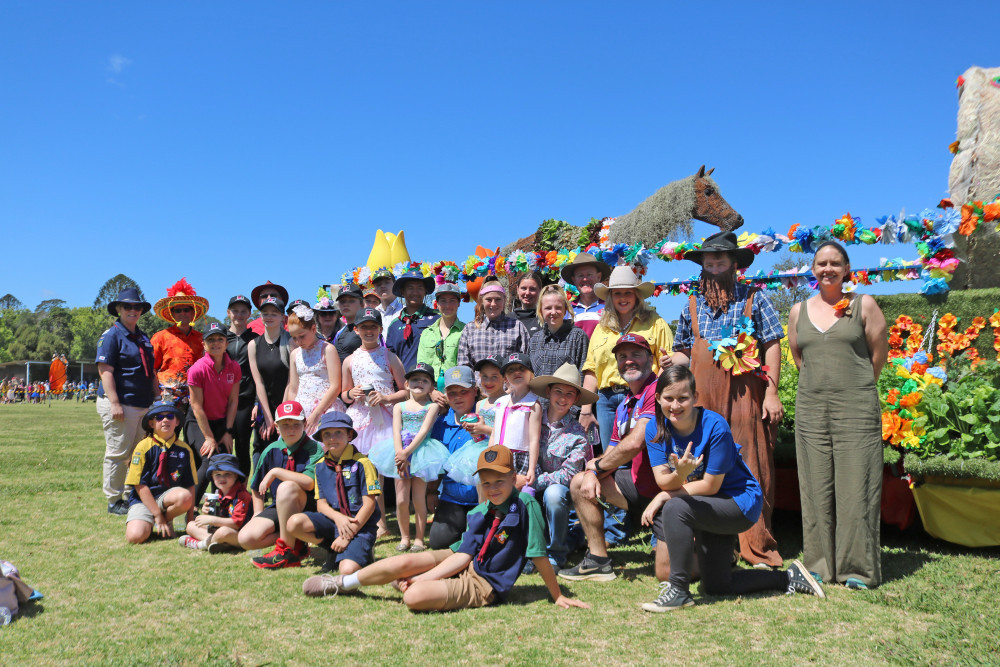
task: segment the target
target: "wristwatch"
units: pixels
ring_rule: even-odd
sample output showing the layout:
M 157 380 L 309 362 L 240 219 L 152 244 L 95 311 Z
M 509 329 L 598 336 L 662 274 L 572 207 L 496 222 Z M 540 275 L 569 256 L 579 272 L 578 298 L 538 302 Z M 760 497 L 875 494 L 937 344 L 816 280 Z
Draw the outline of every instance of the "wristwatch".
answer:
M 601 467 L 599 458 L 593 460 L 594 464 L 594 467 L 597 472 L 602 473 L 606 471 Z

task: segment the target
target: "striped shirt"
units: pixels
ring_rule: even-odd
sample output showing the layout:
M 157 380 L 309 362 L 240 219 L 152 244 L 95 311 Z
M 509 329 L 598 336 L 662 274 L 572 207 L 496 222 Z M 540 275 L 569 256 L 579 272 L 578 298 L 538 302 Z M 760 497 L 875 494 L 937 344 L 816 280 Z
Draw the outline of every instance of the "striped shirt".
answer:
M 583 330 L 589 339 L 592 335 L 599 322 L 600 318 L 605 306 L 603 301 L 598 300 L 588 306 L 583 305 L 577 302 L 572 304 L 573 310 L 573 317 L 575 324 Z

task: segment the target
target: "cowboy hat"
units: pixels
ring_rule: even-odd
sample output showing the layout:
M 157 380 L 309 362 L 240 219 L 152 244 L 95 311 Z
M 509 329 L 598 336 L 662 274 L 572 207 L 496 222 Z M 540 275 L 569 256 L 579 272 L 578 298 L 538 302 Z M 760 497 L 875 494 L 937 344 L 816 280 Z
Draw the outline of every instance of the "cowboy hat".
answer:
M 170 312 L 173 307 L 180 305 L 191 305 L 195 311 L 192 321 L 196 321 L 205 315 L 209 306 L 207 299 L 197 296 L 195 289 L 183 278 L 167 289 L 167 296 L 158 300 L 153 307 L 154 313 L 161 319 L 174 325 L 177 321 Z
M 647 299 L 653 294 L 655 287 L 651 282 L 640 282 L 630 267 L 626 266 L 617 266 L 613 270 L 607 283 L 599 283 L 594 286 L 594 291 L 598 298 L 606 301 L 608 297 L 608 291 L 616 289 L 633 289 L 637 291 L 640 299 Z
M 117 305 L 124 304 L 141 305 L 143 315 L 150 310 L 151 306 L 148 302 L 144 301 L 136 288 L 129 287 L 121 290 L 116 299 L 107 305 L 108 312 L 114 317 L 118 317 Z
M 609 280 L 612 270 L 610 265 L 595 258 L 592 254 L 585 252 L 579 252 L 572 261 L 561 268 L 560 274 L 562 278 L 566 283 L 575 285 L 573 276 L 576 269 L 581 266 L 590 265 L 597 269 L 601 275 L 601 280 L 605 282 Z
M 731 253 L 738 269 L 745 269 L 752 264 L 755 256 L 753 251 L 748 248 L 740 248 L 737 243 L 737 236 L 731 232 L 720 232 L 705 239 L 700 249 L 685 252 L 684 258 L 695 262 L 701 265 L 703 260 L 703 255 L 707 253 Z
M 529 387 L 536 395 L 544 395 L 544 390 L 552 384 L 562 384 L 574 387 L 579 393 L 575 405 L 580 406 L 595 403 L 598 399 L 597 394 L 583 387 L 581 375 L 579 369 L 568 361 L 558 368 L 553 375 L 538 376 L 529 382 Z

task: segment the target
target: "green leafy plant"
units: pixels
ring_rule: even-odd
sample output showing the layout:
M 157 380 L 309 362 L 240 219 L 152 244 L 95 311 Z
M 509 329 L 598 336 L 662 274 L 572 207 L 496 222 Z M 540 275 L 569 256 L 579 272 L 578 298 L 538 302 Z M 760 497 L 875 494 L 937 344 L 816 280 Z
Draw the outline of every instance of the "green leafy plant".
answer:
M 915 453 L 921 458 L 944 456 L 950 459 L 982 459 L 988 461 L 1000 461 L 1000 391 L 997 387 L 997 379 L 1000 375 L 1000 364 L 989 362 L 980 365 L 976 370 L 962 369 L 954 380 L 950 378 L 945 389 L 933 384 L 925 388 L 917 409 L 921 414 L 913 420 L 913 432 L 922 432 L 921 445 Z

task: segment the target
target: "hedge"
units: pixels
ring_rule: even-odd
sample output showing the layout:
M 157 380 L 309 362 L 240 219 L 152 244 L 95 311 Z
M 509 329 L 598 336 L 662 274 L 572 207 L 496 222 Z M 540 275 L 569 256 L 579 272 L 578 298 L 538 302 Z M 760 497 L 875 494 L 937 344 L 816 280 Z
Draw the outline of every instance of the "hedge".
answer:
M 1000 462 L 972 459 L 956 460 L 941 456 L 921 459 L 911 452 L 904 457 L 904 468 L 906 472 L 914 476 L 938 476 L 964 479 L 977 478 L 1000 483 Z

